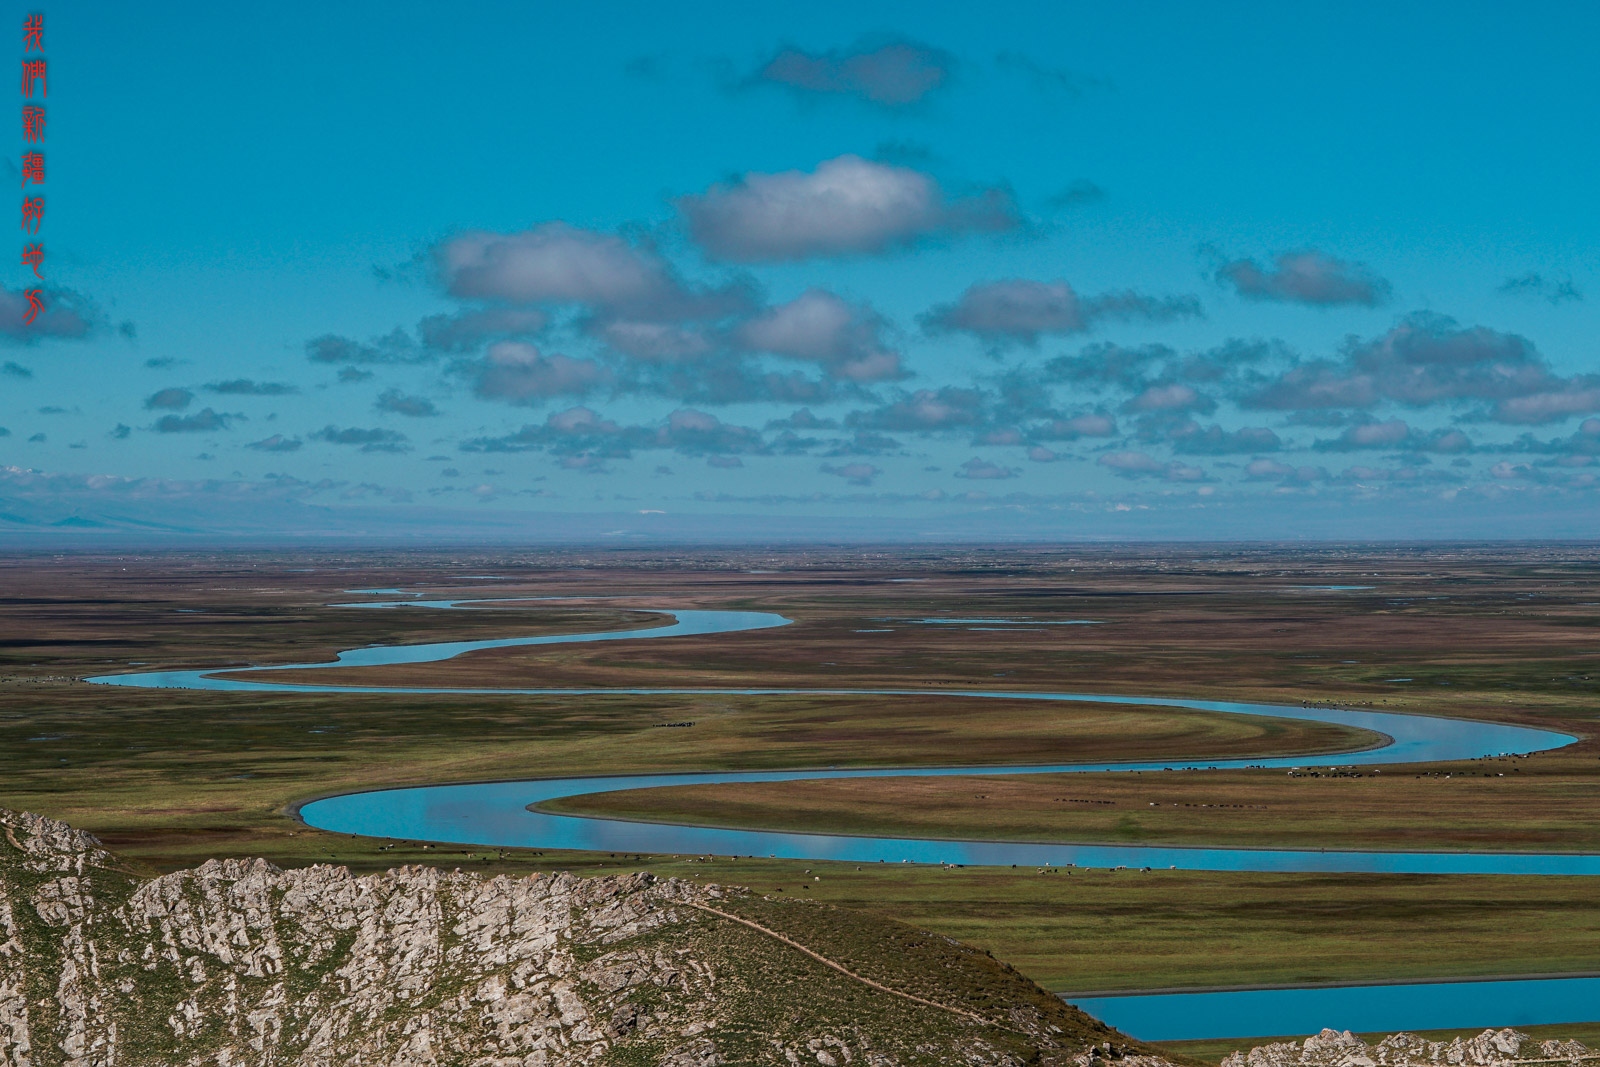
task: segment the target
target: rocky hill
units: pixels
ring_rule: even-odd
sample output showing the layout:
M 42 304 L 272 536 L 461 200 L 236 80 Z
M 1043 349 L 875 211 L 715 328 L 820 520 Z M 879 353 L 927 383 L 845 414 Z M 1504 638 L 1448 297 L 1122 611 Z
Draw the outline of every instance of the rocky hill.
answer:
M 197 869 L 143 879 L 88 835 L 41 816 L 0 809 L 0 1065 L 307 1067 L 522 1065 L 918 1064 L 1165 1065 L 1155 1053 L 1066 1005 L 985 954 L 912 928 L 810 903 L 773 901 L 745 891 L 650 878 L 493 877 L 415 866 L 359 878 L 340 866 L 281 870 L 261 860 L 213 860 Z
M 1348 1031 L 1325 1029 L 1301 1043 L 1282 1042 L 1233 1053 L 1223 1060 L 1222 1067 L 1408 1067 L 1412 1065 L 1439 1065 L 1443 1067 L 1506 1067 L 1513 1064 L 1594 1064 L 1600 1054 L 1578 1042 L 1567 1040 L 1537 1040 L 1513 1029 L 1487 1030 L 1470 1039 L 1456 1038 L 1448 1042 L 1431 1041 L 1410 1033 L 1396 1033 L 1371 1046 Z

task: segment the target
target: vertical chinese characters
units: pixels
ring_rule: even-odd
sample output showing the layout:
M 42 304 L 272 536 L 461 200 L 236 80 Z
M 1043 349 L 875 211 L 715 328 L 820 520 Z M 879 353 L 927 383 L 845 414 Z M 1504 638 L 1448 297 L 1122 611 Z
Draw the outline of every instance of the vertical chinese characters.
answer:
M 28 236 L 38 236 L 45 205 L 42 189 L 45 179 L 43 144 L 46 129 L 47 61 L 36 53 L 43 53 L 43 14 L 35 12 L 25 17 L 21 81 L 22 110 L 21 115 L 23 136 L 21 230 Z M 22 248 L 21 263 L 32 270 L 36 279 L 43 280 L 42 267 L 44 256 L 43 241 L 25 241 Z M 32 288 L 26 291 L 27 306 L 24 323 L 30 325 L 45 308 L 44 289 Z

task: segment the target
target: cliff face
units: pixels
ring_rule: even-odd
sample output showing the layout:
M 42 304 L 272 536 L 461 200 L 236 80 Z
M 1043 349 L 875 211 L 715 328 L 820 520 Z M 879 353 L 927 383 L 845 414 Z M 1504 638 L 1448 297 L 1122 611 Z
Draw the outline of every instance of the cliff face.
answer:
M 985 955 L 908 928 L 815 905 L 772 902 L 743 892 L 639 876 L 583 879 L 570 876 L 492 877 L 413 866 L 361 878 L 338 866 L 283 871 L 261 860 L 223 860 L 150 880 L 134 876 L 90 836 L 39 816 L 0 810 L 0 1064 L 10 1067 L 133 1065 L 478 1065 L 631 1064 L 1081 1064 L 1113 1059 L 1144 1067 L 1161 1063 L 1145 1049 L 1060 1002 Z

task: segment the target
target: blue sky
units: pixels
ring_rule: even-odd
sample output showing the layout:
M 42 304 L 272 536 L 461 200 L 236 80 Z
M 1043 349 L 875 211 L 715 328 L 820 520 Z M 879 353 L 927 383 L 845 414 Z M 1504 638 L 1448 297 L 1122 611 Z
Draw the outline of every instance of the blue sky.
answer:
M 462 529 L 583 514 L 647 530 L 657 513 L 731 530 L 870 528 L 881 535 L 1208 536 L 1568 536 L 1592 530 L 1600 484 L 1600 366 L 1595 350 L 1596 155 L 1593 5 L 1402 4 L 590 5 L 349 3 L 309 6 L 44 4 L 49 77 L 44 278 L 56 308 L 43 329 L 19 322 L 32 271 L 9 259 L 0 318 L 0 510 L 17 529 L 69 519 L 308 531 L 346 516 Z

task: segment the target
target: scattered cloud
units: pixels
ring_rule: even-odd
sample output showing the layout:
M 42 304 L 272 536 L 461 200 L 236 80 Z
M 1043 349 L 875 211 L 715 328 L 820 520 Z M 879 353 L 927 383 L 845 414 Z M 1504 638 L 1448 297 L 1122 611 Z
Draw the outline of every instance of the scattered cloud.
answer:
M 1190 297 L 1155 298 L 1131 292 L 1113 293 L 1084 299 L 1066 281 L 1040 282 L 1020 278 L 973 284 L 953 303 L 936 306 L 922 316 L 923 327 L 930 332 L 964 331 L 992 344 L 1019 343 L 1036 346 L 1041 335 L 1086 332 L 1097 319 L 1108 318 L 1160 322 L 1201 315 L 1199 303 Z
M 1232 286 L 1240 296 L 1248 299 L 1297 303 L 1321 307 L 1352 305 L 1375 307 L 1385 303 L 1391 295 L 1391 284 L 1362 265 L 1338 259 L 1316 250 L 1303 250 L 1279 253 L 1271 266 L 1265 267 L 1250 259 L 1235 260 L 1224 265 L 1217 272 L 1217 279 Z
M 840 465 L 823 464 L 820 468 L 821 472 L 845 479 L 851 485 L 868 486 L 882 473 L 881 469 L 872 464 L 863 462 L 853 462 Z
M 881 40 L 864 39 L 846 48 L 812 52 L 791 45 L 781 48 L 746 79 L 746 86 L 773 85 L 787 90 L 802 98 L 847 97 L 890 109 L 902 109 L 919 103 L 950 82 L 956 68 L 956 58 L 946 51 L 905 38 Z
M 1172 482 L 1198 482 L 1206 480 L 1204 469 L 1177 461 L 1161 462 L 1143 451 L 1115 451 L 1100 454 L 1096 462 L 1118 476 L 1133 479 L 1150 478 Z
M 308 359 L 315 363 L 332 364 L 397 364 L 421 362 L 432 358 L 432 354 L 419 348 L 403 330 L 397 329 L 366 344 L 341 335 L 325 334 L 307 341 L 305 346 Z M 345 379 L 345 372 L 366 374 L 349 367 L 341 369 L 341 380 Z
M 1179 383 L 1151 384 L 1127 401 L 1122 408 L 1125 412 L 1144 414 L 1153 413 L 1176 414 L 1195 413 L 1206 414 L 1215 410 L 1216 402 L 1188 385 Z
M 1105 189 L 1096 183 L 1086 178 L 1079 178 L 1072 181 L 1047 199 L 1046 203 L 1053 207 L 1071 207 L 1100 201 L 1105 199 L 1108 195 Z
M 692 237 L 715 260 L 745 263 L 791 261 L 821 257 L 884 253 L 939 236 L 968 232 L 1001 232 L 1019 229 L 1023 222 L 1009 190 L 994 187 L 951 198 L 933 177 L 910 168 L 844 155 L 822 162 L 812 172 L 748 173 L 736 180 L 715 184 L 702 194 L 683 197 L 676 201 Z
M 1239 402 L 1247 408 L 1303 412 L 1320 409 L 1369 409 L 1385 401 L 1412 407 L 1483 400 L 1493 404 L 1487 417 L 1506 422 L 1536 423 L 1599 410 L 1600 379 L 1556 377 L 1528 339 L 1482 326 L 1464 328 L 1448 317 L 1418 312 L 1401 320 L 1395 327 L 1371 341 L 1351 339 L 1339 360 L 1324 359 L 1298 363 L 1275 377 L 1257 377 L 1242 388 Z
M 802 408 L 785 418 L 768 421 L 766 429 L 809 430 L 826 430 L 837 429 L 839 425 L 838 420 L 819 418 L 808 408 Z
M 474 393 L 481 398 L 502 400 L 520 404 L 532 403 L 556 396 L 582 396 L 612 381 L 612 374 L 604 365 L 592 359 L 571 357 L 559 354 L 545 354 L 531 343 L 504 340 L 491 346 L 484 357 L 462 365 L 458 370 L 472 380 Z
M 335 444 L 350 446 L 359 446 L 361 451 L 366 453 L 381 452 L 402 452 L 408 449 L 406 434 L 382 428 L 362 428 L 354 427 L 342 428 L 329 425 L 309 435 L 313 439 Z
M 395 389 L 390 389 L 383 392 L 377 399 L 375 406 L 378 411 L 415 417 L 436 416 L 439 412 L 431 400 L 418 396 L 408 396 Z
M 1329 474 L 1325 468 L 1307 465 L 1295 466 L 1275 459 L 1255 459 L 1245 466 L 1243 474 L 1246 481 L 1271 481 L 1286 484 L 1309 484 L 1315 482 L 1328 480 Z
M 790 302 L 766 310 L 740 324 L 733 333 L 736 343 L 745 349 L 820 363 L 833 376 L 866 383 L 903 377 L 900 355 L 885 346 L 881 336 L 886 326 L 884 319 L 867 304 L 852 304 L 826 290 L 812 288 Z
M 21 344 L 33 344 L 48 338 L 77 339 L 87 336 L 99 315 L 85 297 L 67 289 L 39 289 L 45 309 L 28 322 L 29 300 L 25 289 L 12 290 L 0 288 L 0 337 Z
M 552 222 L 510 235 L 475 231 L 445 241 L 434 250 L 434 259 L 442 283 L 450 294 L 461 299 L 499 301 L 524 305 L 579 306 L 600 317 L 659 322 L 725 317 L 754 305 L 754 296 L 747 282 L 734 282 L 720 288 L 695 288 L 684 282 L 670 264 L 652 249 L 634 244 L 618 236 L 574 227 L 561 222 Z M 483 329 L 483 321 L 469 322 L 469 331 Z
M 296 451 L 302 447 L 302 441 L 297 437 L 286 437 L 280 434 L 275 434 L 261 440 L 249 443 L 245 447 L 255 450 L 269 452 L 280 453 Z
M 1498 292 L 1508 295 L 1542 299 L 1553 305 L 1559 305 L 1566 302 L 1581 302 L 1584 296 L 1570 277 L 1555 278 L 1535 271 L 1509 278 L 1498 287 Z
M 1492 417 L 1500 422 L 1516 424 L 1540 424 L 1600 411 L 1600 377 L 1588 376 L 1560 383 L 1558 388 L 1500 400 L 1493 406 Z
M 208 407 L 188 416 L 166 415 L 155 422 L 154 429 L 160 433 L 210 432 L 228 429 L 231 422 L 243 417 L 239 415 L 219 413 Z
M 194 398 L 194 394 L 188 389 L 176 387 L 161 389 L 144 400 L 144 407 L 149 410 L 182 410 L 188 407 Z
M 954 477 L 977 480 L 997 480 L 1013 478 L 1019 473 L 1018 469 L 1002 466 L 974 457 L 962 464 L 954 473 Z
M 207 384 L 204 389 L 214 393 L 230 395 L 269 396 L 282 396 L 298 393 L 298 388 L 288 383 L 266 382 L 257 382 L 251 379 L 239 378 Z
M 1278 434 L 1268 427 L 1243 427 L 1228 431 L 1215 424 L 1203 427 L 1187 420 L 1167 433 L 1174 451 L 1181 454 L 1206 455 L 1254 454 L 1280 451 L 1284 446 Z
M 853 427 L 899 431 L 920 431 L 941 430 L 976 425 L 983 419 L 983 395 L 976 390 L 946 387 L 935 390 L 925 389 L 902 395 L 897 399 L 872 410 L 854 412 L 847 416 L 846 424 Z
M 994 61 L 997 69 L 1022 75 L 1036 88 L 1047 92 L 1075 97 L 1080 97 L 1090 90 L 1110 88 L 1110 82 L 1104 78 L 1087 75 L 1065 68 L 1045 65 L 1022 53 L 1014 51 L 1003 51 L 996 54 Z
M 424 347 L 445 352 L 466 352 L 475 350 L 487 339 L 531 338 L 542 332 L 549 325 L 549 315 L 536 309 L 502 308 L 465 309 L 454 314 L 439 314 L 423 318 L 418 325 L 418 332 Z
M 634 359 L 652 362 L 681 362 L 705 357 L 717 350 L 712 340 L 700 327 L 646 321 L 615 320 L 590 323 L 590 333 L 614 351 Z

